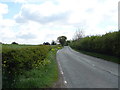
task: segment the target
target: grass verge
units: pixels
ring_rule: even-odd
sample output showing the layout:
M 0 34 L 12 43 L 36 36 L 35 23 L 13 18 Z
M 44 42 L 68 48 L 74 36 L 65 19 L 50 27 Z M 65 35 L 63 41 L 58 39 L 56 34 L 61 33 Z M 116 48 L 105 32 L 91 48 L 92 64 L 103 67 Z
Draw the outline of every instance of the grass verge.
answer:
M 118 57 L 106 55 L 104 54 L 92 52 L 90 52 L 79 50 L 73 49 L 84 54 L 92 56 L 103 59 L 109 61 L 120 64 L 120 59 Z
M 49 64 L 42 66 L 39 67 L 31 70 L 29 71 L 24 72 L 24 74 L 19 76 L 19 80 L 17 81 L 16 82 L 15 88 L 47 88 L 52 87 L 52 86 L 58 79 L 58 69 L 56 59 L 56 54 L 57 50 L 54 49 L 52 50 L 48 53 L 48 55 L 46 59 L 46 63 L 50 63 Z

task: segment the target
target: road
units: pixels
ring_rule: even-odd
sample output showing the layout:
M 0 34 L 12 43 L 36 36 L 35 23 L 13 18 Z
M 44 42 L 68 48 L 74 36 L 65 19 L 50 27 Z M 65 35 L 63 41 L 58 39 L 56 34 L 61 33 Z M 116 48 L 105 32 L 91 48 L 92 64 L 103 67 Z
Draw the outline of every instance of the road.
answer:
M 77 52 L 72 49 L 68 46 L 65 46 L 65 47 L 57 52 L 57 59 L 59 66 L 59 68 L 64 80 L 64 82 L 67 88 L 118 88 L 118 64 L 110 62 L 100 59 L 90 56 Z

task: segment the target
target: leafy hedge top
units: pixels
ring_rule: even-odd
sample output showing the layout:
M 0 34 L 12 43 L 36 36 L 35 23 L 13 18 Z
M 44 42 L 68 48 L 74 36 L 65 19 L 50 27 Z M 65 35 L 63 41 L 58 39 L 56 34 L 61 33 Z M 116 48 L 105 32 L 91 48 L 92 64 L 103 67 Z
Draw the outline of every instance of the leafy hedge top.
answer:
M 120 31 L 116 32 L 112 32 L 104 34 L 106 35 L 98 36 L 88 36 L 84 38 L 83 38 L 80 40 L 74 41 L 71 43 L 71 47 L 75 48 L 79 50 L 82 50 L 95 52 L 107 54 L 111 55 L 118 56 L 120 55 Z
M 14 82 L 12 82 L 18 75 L 23 73 L 24 71 L 34 69 L 32 68 L 37 68 L 42 65 L 44 65 L 44 60 L 45 62 L 44 58 L 45 59 L 48 53 L 51 49 L 51 46 L 27 46 L 23 45 L 25 46 L 17 45 L 19 46 L 15 45 L 3 45 L 2 52 L 2 73 L 4 77 L 3 76 L 3 81 L 4 85 L 7 85 L 7 81 L 11 81 L 11 83 L 8 84 L 12 84 Z M 11 88 L 11 85 L 10 86 Z

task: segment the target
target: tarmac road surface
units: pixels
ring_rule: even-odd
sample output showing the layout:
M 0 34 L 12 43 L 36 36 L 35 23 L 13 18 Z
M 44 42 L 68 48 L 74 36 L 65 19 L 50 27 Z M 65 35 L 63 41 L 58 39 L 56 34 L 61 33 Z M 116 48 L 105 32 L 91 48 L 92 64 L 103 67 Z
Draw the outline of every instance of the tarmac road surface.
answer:
M 77 52 L 72 49 L 68 46 L 65 46 L 65 47 L 57 52 L 57 59 L 59 66 L 59 68 L 64 80 L 64 82 L 67 88 L 118 88 L 118 64 L 111 62 L 100 59 L 90 56 Z

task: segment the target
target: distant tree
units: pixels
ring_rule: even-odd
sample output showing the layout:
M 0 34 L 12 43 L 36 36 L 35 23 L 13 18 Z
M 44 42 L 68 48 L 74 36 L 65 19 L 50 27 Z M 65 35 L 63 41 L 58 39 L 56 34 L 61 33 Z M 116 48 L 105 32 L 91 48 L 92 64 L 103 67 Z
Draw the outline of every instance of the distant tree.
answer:
M 44 42 L 43 45 L 50 45 L 50 43 L 48 42 Z
M 3 44 L 1 41 L 0 44 Z
M 17 44 L 18 46 L 18 43 L 14 42 L 11 43 L 13 44 Z
M 65 45 L 68 46 L 70 44 L 70 40 L 67 40 Z
M 56 42 L 53 40 L 51 43 L 51 45 L 56 45 Z
M 57 39 L 59 43 L 63 46 L 65 45 L 67 38 L 66 36 L 59 36 Z
M 83 30 L 82 30 L 79 28 L 78 28 L 75 33 L 73 39 L 74 40 L 79 40 L 84 37 L 84 33 Z

